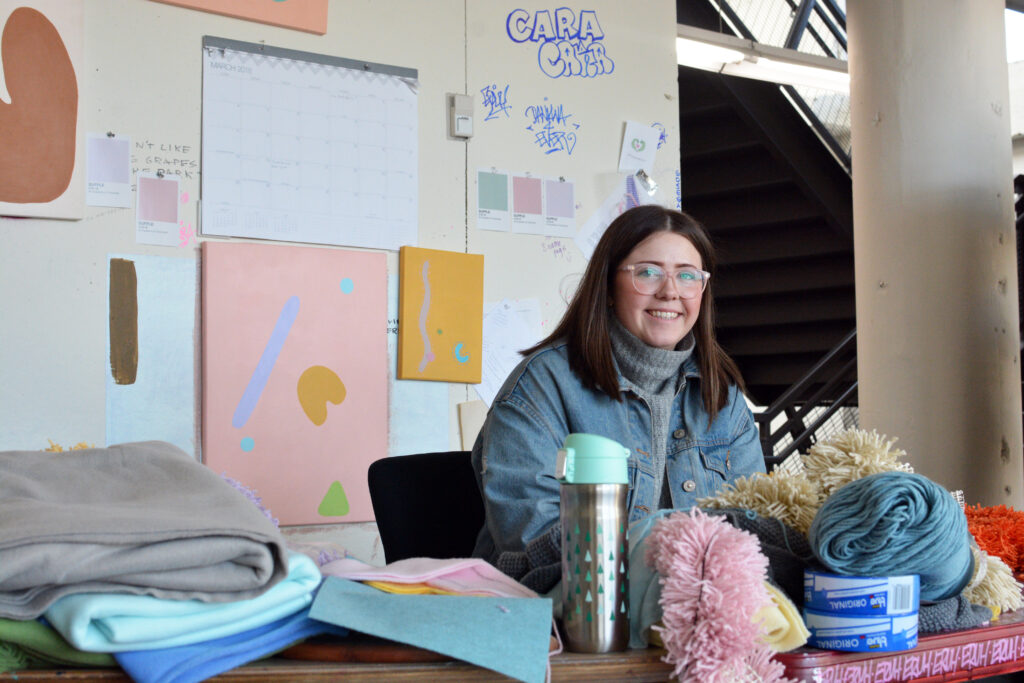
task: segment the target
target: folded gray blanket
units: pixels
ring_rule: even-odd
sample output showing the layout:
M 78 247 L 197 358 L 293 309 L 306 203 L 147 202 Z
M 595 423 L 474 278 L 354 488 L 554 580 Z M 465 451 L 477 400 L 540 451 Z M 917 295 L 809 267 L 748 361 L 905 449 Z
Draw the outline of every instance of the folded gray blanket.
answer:
M 286 543 L 279 530 L 245 495 L 178 448 L 168 443 L 152 441 L 57 453 L 34 451 L 0 451 L 0 618 L 35 619 L 61 595 L 85 592 L 117 592 L 150 595 L 161 598 L 222 602 L 252 598 L 264 592 L 287 575 Z

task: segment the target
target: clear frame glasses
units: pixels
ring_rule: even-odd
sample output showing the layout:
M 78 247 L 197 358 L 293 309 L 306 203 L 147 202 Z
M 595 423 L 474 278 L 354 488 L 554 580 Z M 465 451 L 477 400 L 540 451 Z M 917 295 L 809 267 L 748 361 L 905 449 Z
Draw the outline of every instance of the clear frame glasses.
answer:
M 669 275 L 666 270 L 657 265 L 650 263 L 639 263 L 621 267 L 617 270 L 630 272 L 632 283 L 636 291 L 645 295 L 652 295 L 658 292 L 663 286 Z M 694 267 L 687 266 L 671 274 L 681 299 L 694 299 L 702 294 L 710 277 L 710 273 Z

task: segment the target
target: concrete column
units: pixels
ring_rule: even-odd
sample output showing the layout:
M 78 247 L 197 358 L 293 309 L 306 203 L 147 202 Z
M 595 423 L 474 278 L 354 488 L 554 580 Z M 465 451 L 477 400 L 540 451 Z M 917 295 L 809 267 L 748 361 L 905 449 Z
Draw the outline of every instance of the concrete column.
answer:
M 1019 510 L 1024 502 L 1024 464 L 1010 125 L 1002 0 L 856 0 L 847 4 L 850 65 L 860 425 L 896 438 L 916 470 L 950 489 L 963 489 L 969 503 L 1015 505 Z

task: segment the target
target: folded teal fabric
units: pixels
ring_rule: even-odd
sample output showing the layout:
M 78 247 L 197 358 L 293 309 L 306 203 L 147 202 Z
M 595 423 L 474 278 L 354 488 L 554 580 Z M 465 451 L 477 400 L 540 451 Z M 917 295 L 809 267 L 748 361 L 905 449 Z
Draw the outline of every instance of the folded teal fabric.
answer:
M 552 615 L 552 600 L 544 598 L 398 594 L 384 592 L 356 582 L 328 575 L 317 595 L 309 614 L 312 618 L 356 631 L 442 653 L 529 683 L 543 683 L 546 674 Z
M 128 594 L 102 593 L 87 593 L 65 596 L 53 604 L 46 612 L 46 619 L 73 645 L 83 651 L 108 653 L 176 647 L 229 636 L 264 625 L 300 611 L 311 604 L 314 592 L 323 578 L 314 561 L 302 554 L 291 552 L 288 557 L 288 576 L 259 597 L 227 603 L 209 603 L 196 600 L 172 600 Z

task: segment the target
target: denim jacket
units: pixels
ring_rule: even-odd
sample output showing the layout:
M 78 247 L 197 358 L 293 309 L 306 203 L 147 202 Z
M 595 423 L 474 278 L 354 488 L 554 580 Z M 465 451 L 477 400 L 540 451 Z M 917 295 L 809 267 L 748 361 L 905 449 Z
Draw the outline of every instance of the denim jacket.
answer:
M 548 531 L 559 520 L 559 483 L 554 477 L 556 454 L 569 433 L 593 433 L 613 439 L 630 450 L 628 507 L 631 525 L 657 510 L 661 491 L 654 491 L 654 472 L 650 455 L 652 438 L 650 409 L 620 374 L 619 379 L 624 401 L 616 401 L 605 394 L 586 388 L 569 366 L 567 345 L 562 341 L 531 354 L 516 367 L 497 394 L 472 451 L 472 462 L 485 502 L 486 520 L 473 554 L 491 561 L 501 553 L 523 551 L 528 543 Z M 692 355 L 683 366 L 685 378 L 673 401 L 666 450 L 667 480 L 674 508 L 689 509 L 700 498 L 713 495 L 726 483 L 765 469 L 756 423 L 738 387 L 730 385 L 727 403 L 710 425 L 702 401 L 697 361 Z

